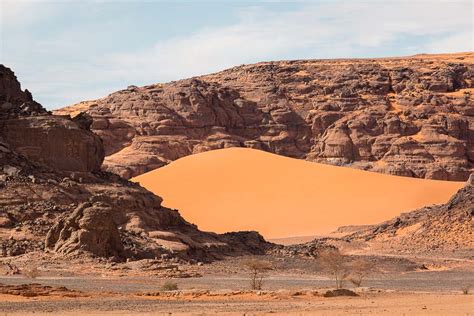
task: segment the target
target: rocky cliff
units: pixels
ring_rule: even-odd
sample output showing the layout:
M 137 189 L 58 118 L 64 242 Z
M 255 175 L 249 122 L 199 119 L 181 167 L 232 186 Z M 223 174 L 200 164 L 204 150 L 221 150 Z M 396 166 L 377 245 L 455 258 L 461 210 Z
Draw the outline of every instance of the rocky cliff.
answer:
M 31 94 L 28 90 L 22 91 L 19 83 L 10 69 L 0 65 L 0 137 L 10 146 L 12 150 L 42 165 L 63 171 L 82 172 L 99 171 L 104 158 L 104 150 L 100 138 L 88 130 L 88 126 L 83 115 L 73 120 L 50 115 L 41 105 L 34 101 Z
M 446 55 L 420 55 L 403 58 L 332 60 L 307 60 L 268 62 L 235 67 L 218 73 L 167 83 L 141 87 L 131 86 L 99 100 L 83 102 L 60 110 L 55 113 L 73 116 L 83 110 L 93 117 L 92 129 L 104 142 L 106 156 L 103 168 L 128 178 L 162 166 L 178 158 L 195 153 L 220 148 L 237 146 L 256 148 L 286 156 L 410 177 L 450 180 L 466 180 L 473 168 L 474 156 L 474 102 L 474 53 Z
M 34 251 L 53 253 L 63 255 L 89 255 L 112 258 L 116 260 L 150 258 L 179 258 L 204 261 L 238 254 L 261 253 L 268 245 L 258 233 L 232 233 L 221 235 L 202 232 L 195 226 L 185 221 L 176 210 L 166 208 L 161 205 L 162 199 L 136 184 L 124 180 L 116 175 L 99 171 L 104 155 L 102 141 L 89 130 L 90 118 L 86 115 L 80 115 L 72 119 L 51 115 L 39 104 L 34 102 L 30 92 L 22 90 L 12 71 L 0 65 L 0 257 L 15 256 Z

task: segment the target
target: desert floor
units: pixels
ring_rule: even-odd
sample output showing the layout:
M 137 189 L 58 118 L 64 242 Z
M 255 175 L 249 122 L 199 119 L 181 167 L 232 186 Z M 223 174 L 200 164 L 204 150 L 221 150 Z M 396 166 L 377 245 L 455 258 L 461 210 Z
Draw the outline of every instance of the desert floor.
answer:
M 461 287 L 474 284 L 474 265 L 472 259 L 454 258 L 436 258 L 420 257 L 417 262 L 424 262 L 427 268 L 419 269 L 412 266 L 415 261 L 396 258 L 382 265 L 382 271 L 370 275 L 361 288 L 354 289 L 348 281 L 344 286 L 357 292 L 360 296 L 327 298 L 321 295 L 334 284 L 327 275 L 313 270 L 309 260 L 269 258 L 277 268 L 268 274 L 262 291 L 250 291 L 248 274 L 242 267 L 242 257 L 191 267 L 203 277 L 173 279 L 179 286 L 179 291 L 159 292 L 164 280 L 155 276 L 139 276 L 131 277 L 126 273 L 111 275 L 86 274 L 65 276 L 64 271 L 59 274 L 51 268 L 48 273 L 33 280 L 18 276 L 0 276 L 0 283 L 13 285 L 32 283 L 54 286 L 64 286 L 79 293 L 59 293 L 46 296 L 27 297 L 16 295 L 0 295 L 0 315 L 23 315 L 28 314 L 43 315 L 75 315 L 79 314 L 94 315 L 110 314 L 125 315 L 211 315 L 218 313 L 233 315 L 276 314 L 315 315 L 474 315 L 474 297 L 472 293 L 467 295 L 462 294 Z
M 151 315 L 213 315 L 218 313 L 225 315 L 350 315 L 472 315 L 474 307 L 472 295 L 417 293 L 397 293 L 365 294 L 355 298 L 340 297 L 334 298 L 328 298 L 309 296 L 292 296 L 288 294 L 277 295 L 269 298 L 251 295 L 230 299 L 219 297 L 195 300 L 187 299 L 166 299 L 154 298 L 146 299 L 128 296 L 100 297 L 92 297 L 85 299 L 60 299 L 53 302 L 40 300 L 27 302 L 23 301 L 12 302 L 6 301 L 0 303 L 2 315 L 25 315 L 29 314 L 40 315 Z

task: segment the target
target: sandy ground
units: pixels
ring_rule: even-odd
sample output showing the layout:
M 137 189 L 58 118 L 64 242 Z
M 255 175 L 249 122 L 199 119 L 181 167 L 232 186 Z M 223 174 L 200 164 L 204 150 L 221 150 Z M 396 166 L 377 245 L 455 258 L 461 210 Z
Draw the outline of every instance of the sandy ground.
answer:
M 209 288 L 218 284 L 223 288 L 231 282 L 234 286 L 249 281 L 244 278 L 240 281 L 235 278 L 229 280 L 212 276 L 191 280 L 185 279 L 177 280 L 183 291 L 155 294 L 163 280 L 148 279 L 148 283 L 143 279 L 105 279 L 99 280 L 85 279 L 39 279 L 34 282 L 45 284 L 63 284 L 71 288 L 81 288 L 87 297 L 71 298 L 58 296 L 25 298 L 12 295 L 0 295 L 0 315 L 104 315 L 213 315 L 217 314 L 230 315 L 260 315 L 265 314 L 290 315 L 474 315 L 474 295 L 462 295 L 460 290 L 450 290 L 443 288 L 434 291 L 427 285 L 436 283 L 436 277 L 421 274 L 408 279 L 407 286 L 424 279 L 425 289 L 416 291 L 406 291 L 400 290 L 396 280 L 385 280 L 386 285 L 397 289 L 362 288 L 357 290 L 359 297 L 346 297 L 326 298 L 321 295 L 327 290 L 318 286 L 308 287 L 308 282 L 303 282 L 302 278 L 289 277 L 269 280 L 270 288 L 275 286 L 284 287 L 307 286 L 304 290 L 286 289 L 258 291 L 219 289 L 203 292 L 202 288 Z M 7 280 L 3 278 L 1 282 L 15 283 L 20 280 Z M 322 284 L 315 280 L 307 280 L 315 285 Z M 149 296 L 139 295 L 147 292 Z M 91 288 L 90 283 L 97 285 Z
M 267 238 L 277 238 L 293 236 L 311 236 L 325 234 L 340 226 L 349 225 L 374 224 L 387 220 L 404 212 L 432 204 L 445 203 L 464 183 L 409 178 L 393 176 L 341 167 L 332 166 L 284 157 L 257 150 L 241 148 L 229 148 L 194 155 L 182 158 L 165 167 L 150 172 L 133 179 L 151 191 L 164 198 L 164 205 L 179 209 L 182 216 L 203 230 L 221 232 L 244 230 L 256 230 Z
M 267 299 L 254 295 L 233 300 L 214 297 L 208 300 L 168 300 L 155 298 L 113 297 L 100 299 L 94 298 L 76 300 L 66 299 L 50 302 L 37 300 L 36 302 L 16 302 L 23 307 L 12 313 L 9 308 L 0 311 L 4 315 L 136 315 L 236 315 L 356 315 L 473 315 L 474 305 L 472 295 L 434 294 L 410 293 L 384 293 L 382 294 L 368 294 L 353 298 L 344 297 L 330 298 L 307 296 L 280 297 Z M 1 303 L 2 308 L 9 304 Z
M 463 295 L 461 290 L 463 286 L 474 285 L 474 263 L 470 258 L 414 257 L 409 261 L 391 260 L 382 265 L 383 272 L 373 272 L 364 282 L 363 287 L 355 289 L 349 281 L 344 286 L 358 293 L 359 297 L 346 297 L 326 298 L 322 296 L 334 283 L 328 274 L 313 270 L 312 260 L 272 258 L 274 268 L 265 278 L 263 291 L 250 291 L 248 273 L 240 261 L 246 258 L 233 258 L 197 267 L 203 277 L 172 279 L 178 284 L 179 291 L 165 292 L 159 291 L 166 280 L 155 276 L 127 276 L 73 275 L 69 277 L 60 276 L 53 271 L 34 280 L 18 276 L 0 276 L 0 284 L 18 285 L 32 282 L 50 286 L 63 287 L 80 292 L 73 298 L 58 294 L 49 296 L 25 297 L 14 295 L 0 295 L 0 316 L 7 315 L 183 315 L 318 315 L 474 315 L 474 294 Z M 431 268 L 423 271 L 409 266 L 412 259 Z M 264 259 L 271 260 L 271 256 Z

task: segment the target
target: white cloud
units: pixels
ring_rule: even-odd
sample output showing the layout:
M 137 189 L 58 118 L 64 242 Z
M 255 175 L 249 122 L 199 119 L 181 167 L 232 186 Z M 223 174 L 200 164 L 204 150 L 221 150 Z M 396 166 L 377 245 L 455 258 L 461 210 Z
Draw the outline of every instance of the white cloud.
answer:
M 427 44 L 424 48 L 426 52 L 443 52 L 448 53 L 473 51 L 474 45 L 474 37 L 473 32 L 466 31 L 454 34 L 450 36 L 444 37 L 438 40 L 433 41 Z
M 30 25 L 41 20 L 49 17 L 57 13 L 59 9 L 59 7 L 52 5 L 45 6 L 44 1 L 38 0 L 0 0 L 0 12 L 1 24 L 10 28 L 23 27 Z M 55 2 L 59 4 L 60 0 Z
M 472 1 L 390 1 L 328 1 L 317 4 L 310 1 L 302 1 L 298 10 L 267 12 L 257 6 L 245 8 L 238 12 L 238 21 L 224 27 L 198 29 L 189 35 L 158 41 L 146 49 L 134 50 L 127 47 L 127 38 L 122 38 L 125 49 L 102 56 L 100 50 L 95 48 L 101 39 L 93 35 L 87 27 L 61 30 L 53 37 L 42 40 L 35 39 L 35 53 L 54 56 L 54 62 L 46 64 L 33 64 L 28 67 L 41 67 L 25 80 L 25 85 L 37 96 L 48 98 L 56 105 L 60 105 L 57 100 L 64 99 L 63 105 L 89 98 L 101 97 L 112 89 L 118 89 L 130 84 L 145 84 L 173 80 L 220 70 L 238 64 L 277 59 L 328 58 L 361 56 L 368 57 L 387 55 L 465 51 L 474 51 L 473 40 Z M 14 57 L 19 65 L 26 69 L 28 65 L 28 55 Z M 22 12 L 25 8 L 20 5 L 10 12 Z
M 284 13 L 266 13 L 257 9 L 241 14 L 241 19 L 239 23 L 218 30 L 212 29 L 201 30 L 190 36 L 157 43 L 154 47 L 143 51 L 115 55 L 110 57 L 109 62 L 116 65 L 132 78 L 145 78 L 151 80 L 161 78 L 177 78 L 205 73 L 238 64 L 272 59 L 290 55 L 294 58 L 343 57 L 350 57 L 362 51 L 370 55 L 370 51 L 397 44 L 397 40 L 407 36 L 433 38 L 427 41 L 423 40 L 410 46 L 413 53 L 429 52 L 462 51 L 473 50 L 472 39 L 472 22 L 471 9 L 472 5 L 469 1 L 445 2 L 406 1 L 390 2 L 339 2 L 327 2 L 322 5 L 307 5 L 301 10 Z

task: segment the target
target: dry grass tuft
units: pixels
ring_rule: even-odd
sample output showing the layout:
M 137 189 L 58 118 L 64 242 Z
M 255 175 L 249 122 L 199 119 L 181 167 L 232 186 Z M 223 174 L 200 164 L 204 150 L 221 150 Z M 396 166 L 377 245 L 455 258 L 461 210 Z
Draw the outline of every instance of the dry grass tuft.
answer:
M 178 284 L 176 282 L 168 280 L 161 286 L 160 290 L 163 291 L 174 291 L 178 290 Z
M 22 274 L 26 276 L 27 278 L 32 279 L 36 279 L 40 274 L 40 273 L 37 266 L 31 266 L 22 270 Z
M 470 285 L 465 285 L 461 287 L 461 290 L 464 295 L 468 295 L 470 291 L 471 287 Z

